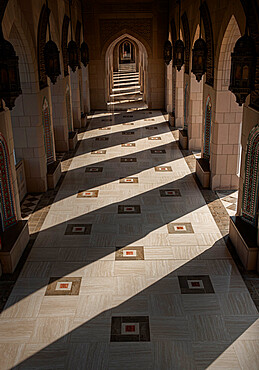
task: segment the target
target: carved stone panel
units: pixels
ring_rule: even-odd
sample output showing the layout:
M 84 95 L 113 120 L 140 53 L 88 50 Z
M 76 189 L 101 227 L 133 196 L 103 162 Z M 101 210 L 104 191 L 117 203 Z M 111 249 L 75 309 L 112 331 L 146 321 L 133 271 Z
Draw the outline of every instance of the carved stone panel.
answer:
M 151 18 L 126 18 L 120 19 L 114 18 L 116 19 L 101 19 L 99 22 L 100 31 L 101 49 L 109 39 L 115 34 L 123 30 L 134 31 L 134 33 L 139 34 L 149 45 L 152 49 L 152 44 L 153 24 Z
M 207 2 L 203 2 L 201 7 L 200 9 L 205 31 L 205 35 L 207 46 L 207 63 L 206 82 L 207 84 L 213 87 L 214 83 L 214 48 L 213 33 L 211 20 L 208 7 L 206 3 Z
M 182 21 L 184 34 L 185 52 L 185 73 L 189 74 L 189 68 L 190 50 L 190 38 L 189 25 L 187 16 L 186 11 L 182 16 Z

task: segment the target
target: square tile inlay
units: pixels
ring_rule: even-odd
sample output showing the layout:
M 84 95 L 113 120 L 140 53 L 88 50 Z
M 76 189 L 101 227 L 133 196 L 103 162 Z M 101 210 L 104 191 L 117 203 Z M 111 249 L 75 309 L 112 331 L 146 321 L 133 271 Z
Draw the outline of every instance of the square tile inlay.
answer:
M 134 125 L 134 123 L 132 122 L 125 122 L 127 123 L 123 123 L 123 125 Z
M 108 118 L 100 120 L 103 122 L 107 122 L 108 120 L 108 122 L 112 122 L 112 119 Z
M 108 141 L 109 138 L 105 137 L 98 137 L 94 139 L 97 141 Z
M 112 317 L 111 328 L 111 334 L 110 341 L 113 342 L 150 342 L 149 316 L 121 316 L 119 317 Z
M 139 214 L 141 213 L 141 209 L 139 205 L 119 205 L 118 208 L 118 214 Z
M 78 198 L 94 198 L 98 197 L 99 190 L 89 190 L 91 191 L 85 190 L 87 191 L 79 191 L 77 197 Z
M 95 150 L 97 151 L 92 151 L 91 154 L 106 154 L 106 150 Z
M 157 130 L 158 129 L 155 125 L 154 127 L 150 126 L 152 127 L 146 127 L 147 130 Z
M 125 163 L 126 162 L 137 162 L 137 158 L 121 158 L 121 162 Z
M 160 172 L 167 172 L 172 171 L 172 170 L 171 166 L 156 166 L 155 169 L 155 171 Z
M 45 294 L 45 296 L 49 296 L 70 295 L 79 295 L 80 286 L 81 284 L 81 277 L 51 277 L 48 284 Z
M 178 276 L 178 279 L 182 295 L 183 294 L 210 294 L 215 293 L 210 279 L 209 275 L 196 275 L 194 276 Z
M 155 121 L 155 119 L 149 118 L 145 119 L 143 120 L 145 121 Z
M 194 231 L 192 227 L 191 223 L 169 223 L 167 226 L 169 234 L 180 234 L 185 233 L 183 234 L 190 233 L 194 233 Z
M 148 140 L 154 140 L 152 141 L 157 140 L 161 140 L 161 137 L 149 137 Z
M 123 134 L 121 135 L 133 135 L 136 133 L 133 131 L 126 131 L 121 133 Z
M 126 144 L 121 144 L 122 147 L 135 147 L 135 143 L 124 143 Z
M 151 149 L 151 154 L 165 154 L 166 152 L 166 150 L 162 149 Z
M 125 178 L 121 178 L 119 181 L 119 183 L 138 183 L 138 178 L 136 177 L 127 177 Z
M 160 190 L 160 196 L 163 197 L 180 197 L 181 195 L 180 190 L 178 189 L 167 189 L 163 190 Z
M 103 167 L 86 167 L 85 172 L 90 173 L 102 172 L 103 171 Z
M 111 130 L 111 128 L 109 127 L 101 127 L 103 128 L 99 128 L 99 130 Z
M 65 235 L 89 235 L 91 232 L 92 224 L 68 224 L 65 233 Z
M 116 247 L 115 258 L 115 260 L 121 260 L 125 261 L 132 260 L 144 260 L 144 250 L 143 246 L 128 246 L 123 248 L 119 247 Z

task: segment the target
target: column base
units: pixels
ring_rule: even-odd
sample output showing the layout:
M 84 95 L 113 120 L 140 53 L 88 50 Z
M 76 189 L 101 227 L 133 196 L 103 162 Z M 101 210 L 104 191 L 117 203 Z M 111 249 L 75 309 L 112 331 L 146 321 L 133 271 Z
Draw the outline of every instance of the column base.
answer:
M 55 161 L 47 166 L 47 179 L 48 189 L 54 189 L 56 186 L 61 176 L 61 162 L 59 161 Z
M 210 179 L 211 175 L 209 162 L 207 159 L 203 158 L 198 158 L 200 159 L 196 159 L 196 174 L 203 188 L 210 188 Z
M 229 236 L 242 263 L 246 270 L 257 270 L 259 273 L 259 255 L 258 253 L 259 249 L 257 245 L 257 232 L 256 228 L 246 222 L 239 216 L 230 217 L 230 221 Z
M 11 227 L 5 231 L 1 234 L 1 238 L 2 246 L 0 252 L 0 263 L 1 261 L 0 273 L 1 275 L 1 266 L 3 273 L 13 273 L 29 241 L 29 235 L 28 222 L 19 220 L 17 224 Z
M 69 133 L 69 150 L 72 150 L 70 151 L 74 150 L 77 144 L 78 140 L 78 136 L 76 132 L 74 131 L 73 131 Z
M 179 132 L 179 142 L 182 149 L 184 150 L 188 149 L 188 133 L 186 129 L 180 129 Z

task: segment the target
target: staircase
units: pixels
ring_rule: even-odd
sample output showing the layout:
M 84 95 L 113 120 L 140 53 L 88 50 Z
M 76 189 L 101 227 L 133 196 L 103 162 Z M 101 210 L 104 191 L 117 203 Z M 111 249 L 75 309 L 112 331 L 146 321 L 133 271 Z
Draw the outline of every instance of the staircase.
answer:
M 139 102 L 143 103 L 143 95 L 140 89 L 139 74 L 136 70 L 136 66 L 134 62 L 129 64 L 119 64 L 119 71 L 113 73 L 113 85 L 112 92 L 110 95 L 110 100 L 108 105 L 116 110 L 124 109 L 125 104 L 127 104 L 127 108 L 134 107 L 135 103 L 139 103 Z

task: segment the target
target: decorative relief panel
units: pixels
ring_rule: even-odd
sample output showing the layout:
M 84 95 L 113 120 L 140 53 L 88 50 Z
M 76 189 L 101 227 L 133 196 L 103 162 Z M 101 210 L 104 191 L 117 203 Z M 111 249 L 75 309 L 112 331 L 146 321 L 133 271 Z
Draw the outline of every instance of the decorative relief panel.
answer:
M 201 8 L 200 8 L 204 26 L 205 31 L 205 35 L 207 46 L 207 64 L 206 79 L 206 83 L 211 86 L 213 87 L 214 83 L 214 47 L 213 36 L 212 25 L 208 7 L 206 3 L 207 2 L 203 2 Z
M 185 73 L 189 74 L 189 68 L 190 50 L 190 38 L 189 25 L 187 16 L 186 11 L 182 16 L 182 21 L 184 34 L 185 52 Z
M 48 86 L 47 80 L 47 76 L 45 70 L 44 52 L 44 48 L 46 41 L 46 35 L 47 29 L 48 19 L 50 12 L 49 8 L 48 10 L 45 5 L 43 5 L 42 10 L 40 16 L 38 27 L 38 40 L 37 44 L 38 60 L 38 65 L 39 83 L 40 89 L 42 89 Z
M 100 32 L 101 48 L 103 48 L 104 44 L 115 34 L 123 30 L 132 30 L 146 40 L 146 41 L 152 49 L 153 23 L 152 18 L 126 18 L 124 19 L 102 19 L 98 22 L 100 22 Z
M 208 96 L 206 104 L 205 119 L 204 138 L 204 147 L 203 158 L 210 160 L 210 146 L 211 132 L 211 128 L 212 110 L 212 105 L 210 96 Z

